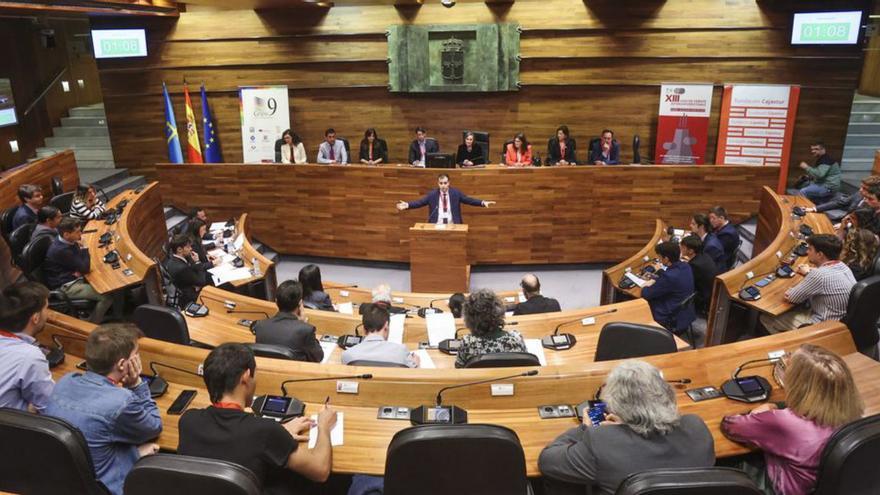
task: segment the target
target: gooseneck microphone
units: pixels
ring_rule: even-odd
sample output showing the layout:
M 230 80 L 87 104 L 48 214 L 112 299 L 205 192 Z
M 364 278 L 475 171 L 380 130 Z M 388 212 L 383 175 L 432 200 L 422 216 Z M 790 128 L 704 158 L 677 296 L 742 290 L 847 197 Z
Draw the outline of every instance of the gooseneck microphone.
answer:
M 276 421 L 285 422 L 293 418 L 304 415 L 305 409 L 305 403 L 294 397 L 289 397 L 285 385 L 290 383 L 333 380 L 348 379 L 371 379 L 373 374 L 362 374 L 360 375 L 337 376 L 314 378 L 294 379 L 286 380 L 281 383 L 281 390 L 283 395 L 279 396 L 275 395 L 263 395 L 255 397 L 252 403 L 252 409 L 255 415 L 276 420 Z
M 442 405 L 442 394 L 446 391 L 454 389 L 478 385 L 496 381 L 522 377 L 534 376 L 539 374 L 539 370 L 532 370 L 502 377 L 494 377 L 489 379 L 444 387 L 438 391 L 436 398 L 436 406 L 439 407 Z
M 373 375 L 369 373 L 365 374 L 336 376 L 314 378 L 292 379 L 286 380 L 281 383 L 281 390 L 284 397 L 288 397 L 288 393 L 286 389 L 286 385 L 292 383 L 323 381 L 335 380 L 352 379 L 372 379 Z
M 206 296 L 201 294 L 199 296 L 199 302 L 203 304 L 203 299 L 211 300 L 212 301 L 222 303 L 228 310 L 232 310 L 236 308 L 237 304 L 236 302 L 231 300 L 225 299 L 215 298 L 210 296 Z
M 557 325 L 551 335 L 546 336 L 541 339 L 542 347 L 557 351 L 570 349 L 577 343 L 576 335 L 569 333 L 560 334 L 559 332 L 562 327 L 575 323 L 582 322 L 584 319 L 617 312 L 617 308 L 612 308 L 602 311 L 582 316 L 577 319 L 564 322 Z
M 272 317 L 266 312 L 258 310 L 241 310 L 227 309 L 226 314 L 257 314 L 264 315 L 268 319 Z
M 592 317 L 601 316 L 607 314 L 611 314 L 617 312 L 619 308 L 611 308 L 600 312 L 588 314 L 582 316 L 576 319 L 560 323 L 555 328 L 553 335 L 558 335 L 559 330 L 564 326 L 583 321 L 584 319 Z
M 763 377 L 759 375 L 754 375 L 740 378 L 739 375 L 748 365 L 759 363 L 775 363 L 781 359 L 778 357 L 771 357 L 746 361 L 736 368 L 731 376 L 732 378 L 723 383 L 721 388 L 723 393 L 730 399 L 749 403 L 761 402 L 768 399 L 772 391 L 772 387 L 768 381 Z

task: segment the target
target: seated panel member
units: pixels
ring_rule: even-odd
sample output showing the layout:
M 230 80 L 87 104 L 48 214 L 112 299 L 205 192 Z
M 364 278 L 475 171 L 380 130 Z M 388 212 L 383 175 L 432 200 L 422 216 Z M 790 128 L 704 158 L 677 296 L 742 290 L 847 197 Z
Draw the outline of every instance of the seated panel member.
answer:
M 205 208 L 196 206 L 190 209 L 190 211 L 186 223 L 191 224 L 197 220 L 203 222 L 206 226 L 210 226 L 211 222 L 208 217 Z M 202 240 L 209 241 L 214 241 L 216 236 L 206 229 L 206 233 L 202 236 Z M 181 227 L 182 233 L 190 228 L 187 224 Z
M 67 421 L 80 430 L 88 444 L 97 477 L 114 495 L 122 495 L 125 477 L 140 457 L 159 452 L 158 444 L 147 443 L 157 438 L 162 430 L 161 414 L 150 394 L 149 385 L 141 379 L 142 365 L 137 340 L 142 336 L 137 328 L 127 324 L 111 324 L 100 326 L 91 332 L 86 343 L 85 353 L 87 369 L 85 373 L 73 372 L 62 377 L 56 385 L 45 414 Z
M 524 341 L 518 331 L 504 331 L 505 317 L 505 306 L 499 297 L 492 291 L 488 289 L 481 289 L 467 296 L 463 309 L 464 323 L 471 333 L 463 337 L 455 362 L 457 368 L 463 367 L 471 358 L 485 354 L 504 352 L 527 352 Z
M 692 215 L 690 222 L 690 228 L 691 232 L 698 236 L 702 242 L 703 246 L 703 252 L 711 258 L 715 264 L 717 275 L 727 271 L 727 261 L 723 246 L 716 236 L 712 231 L 712 226 L 707 215 L 699 213 Z
M 681 253 L 678 243 L 669 241 L 660 243 L 656 247 L 656 252 L 665 270 L 658 270 L 657 278 L 648 280 L 642 290 L 642 297 L 648 301 L 654 320 L 671 331 L 679 332 L 687 328 L 696 318 L 692 304 L 680 310 L 681 303 L 694 292 L 694 277 L 690 266 L 685 262 L 681 262 Z
M 597 165 L 615 165 L 620 163 L 620 144 L 615 140 L 613 131 L 607 129 L 602 131 L 600 139 L 592 143 L 589 151 L 590 155 L 590 163 Z
M 439 144 L 434 138 L 428 138 L 424 127 L 418 127 L 415 129 L 416 139 L 411 142 L 408 154 L 409 163 L 415 166 L 424 167 L 426 162 L 426 155 L 430 153 L 439 153 L 440 149 Z
M 302 141 L 298 134 L 293 133 L 289 128 L 282 133 L 281 158 L 281 163 L 286 164 L 303 164 L 307 163 L 307 155 Z
M 841 320 L 846 314 L 850 292 L 856 281 L 849 267 L 838 259 L 842 250 L 842 243 L 837 236 L 829 234 L 816 234 L 806 238 L 808 263 L 797 267 L 797 273 L 804 275 L 804 279 L 785 293 L 785 299 L 790 303 L 799 305 L 809 300 L 809 306 L 798 306 L 778 316 L 762 314 L 760 320 L 769 333 L 777 333 L 795 329 L 801 326 L 832 320 Z
M 104 214 L 106 207 L 103 202 L 98 197 L 95 187 L 89 184 L 80 184 L 77 188 L 73 198 L 70 213 L 71 217 L 84 221 L 100 218 Z
M 278 308 L 278 313 L 269 319 L 257 321 L 253 327 L 257 343 L 278 345 L 286 347 L 294 353 L 297 361 L 321 362 L 325 354 L 316 337 L 316 328 L 302 319 L 303 302 L 302 297 L 302 285 L 296 281 L 288 280 L 281 283 L 276 290 L 276 304 Z
M 390 316 L 386 309 L 373 303 L 365 305 L 362 318 L 363 325 L 366 335 L 363 341 L 351 348 L 344 351 L 341 358 L 343 364 L 348 364 L 353 361 L 366 360 L 399 364 L 414 368 L 419 367 L 419 357 L 411 352 L 402 344 L 388 341 Z
M 711 299 L 714 279 L 717 273 L 717 269 L 715 264 L 709 256 L 703 252 L 703 245 L 698 236 L 692 234 L 683 238 L 680 244 L 680 248 L 683 261 L 687 261 L 692 270 L 696 295 L 694 300 L 697 313 L 705 317 L 708 313 L 709 306 Z
M 695 414 L 681 415 L 677 407 L 675 391 L 652 364 L 638 360 L 627 360 L 615 367 L 608 376 L 605 384 L 601 389 L 601 400 L 606 403 L 606 418 L 598 426 L 594 426 L 588 414 L 584 414 L 582 424 L 565 432 L 543 449 L 537 462 L 543 475 L 550 480 L 587 485 L 598 484 L 600 495 L 613 495 L 624 478 L 634 473 L 652 469 L 666 468 L 711 467 L 715 461 L 714 440 L 704 421 Z
M 714 232 L 724 249 L 726 263 L 724 272 L 730 269 L 735 265 L 737 252 L 740 242 L 740 236 L 735 226 L 729 220 L 725 209 L 720 206 L 714 206 L 708 213 L 708 218 L 712 226 Z
M 298 274 L 298 280 L 302 287 L 303 295 L 303 300 L 305 308 L 328 311 L 335 311 L 331 298 L 324 290 L 320 269 L 316 264 L 310 264 L 302 267 Z
M 208 254 L 208 251 L 215 249 L 217 246 L 208 231 L 207 223 L 197 218 L 188 223 L 189 230 L 187 234 L 190 238 L 192 242 L 193 251 L 197 254 L 199 263 L 204 263 L 208 269 L 213 267 L 216 257 Z
M 81 241 L 82 235 L 81 223 L 72 217 L 64 217 L 58 225 L 59 236 L 54 239 L 47 252 L 46 258 L 43 264 L 43 270 L 48 288 L 52 290 L 59 290 L 66 294 L 70 299 L 83 299 L 96 301 L 96 306 L 90 317 L 92 323 L 101 323 L 106 313 L 113 303 L 113 297 L 109 294 L 100 294 L 85 280 L 84 275 L 91 271 L 91 259 L 88 249 L 83 246 Z
M 325 132 L 325 141 L 319 147 L 317 158 L 318 164 L 340 164 L 344 165 L 348 163 L 348 158 L 344 143 L 340 140 L 336 139 L 336 131 L 332 128 L 328 128 Z
M 847 214 L 851 213 L 860 208 L 866 207 L 867 203 L 864 197 L 869 187 L 880 185 L 880 176 L 872 175 L 861 180 L 859 190 L 851 195 L 842 195 L 820 204 L 818 204 L 814 207 L 804 208 L 809 212 L 826 212 L 830 210 L 842 210 Z
M 169 245 L 169 249 L 172 254 L 164 263 L 174 285 L 180 292 L 180 299 L 178 303 L 182 308 L 196 300 L 198 292 L 206 285 L 211 285 L 212 281 L 207 269 L 219 261 L 203 263 L 198 260 L 198 256 L 192 248 L 192 240 L 185 234 L 174 235 Z
M 561 311 L 560 305 L 556 299 L 546 297 L 540 294 L 541 285 L 539 279 L 533 274 L 526 274 L 522 279 L 520 285 L 527 301 L 518 303 L 513 311 L 513 315 L 518 315 L 535 314 Z
M 485 163 L 482 146 L 478 143 L 475 142 L 475 136 L 473 132 L 468 132 L 465 137 L 464 143 L 458 146 L 458 149 L 456 155 L 456 163 L 461 166 L 466 167 L 486 164 Z
M 13 217 L 12 224 L 12 231 L 25 224 L 37 222 L 37 213 L 43 202 L 44 197 L 42 189 L 39 185 L 25 184 L 19 187 L 18 192 L 19 199 L 22 203 L 16 211 Z
M 50 206 L 44 206 L 39 209 L 37 217 L 38 222 L 34 230 L 31 235 L 31 240 L 44 235 L 57 236 L 58 234 L 57 228 L 63 217 L 60 210 L 54 206 L 48 205 Z
M 451 188 L 448 174 L 439 174 L 438 179 L 438 188 L 432 190 L 420 199 L 412 202 L 401 201 L 397 202 L 397 209 L 401 211 L 412 208 L 420 208 L 426 206 L 431 206 L 427 222 L 436 224 L 445 223 L 463 224 L 460 204 L 464 203 L 473 206 L 490 207 L 496 201 L 487 201 L 469 197 L 456 188 Z
M 377 165 L 388 162 L 387 149 L 386 141 L 378 138 L 377 131 L 373 128 L 368 128 L 365 132 L 364 137 L 360 144 L 359 157 L 361 163 L 368 165 Z
M 40 413 L 44 412 L 54 385 L 46 356 L 39 346 L 35 338 L 44 328 L 48 315 L 48 290 L 41 284 L 34 282 L 24 282 L 6 287 L 0 295 L 0 408 L 10 408 Z
M 569 129 L 566 125 L 562 125 L 557 128 L 555 137 L 551 138 L 548 142 L 548 147 L 547 156 L 549 165 L 575 165 L 577 160 L 576 157 L 576 141 L 570 137 Z
M 527 139 L 523 133 L 518 133 L 514 138 L 512 143 L 508 144 L 506 148 L 505 162 L 508 166 L 519 167 L 532 166 L 532 148 Z
M 178 454 L 222 460 L 244 466 L 255 475 L 262 485 L 264 494 L 277 495 L 316 493 L 312 482 L 323 482 L 328 479 L 332 464 L 332 450 L 330 433 L 336 422 L 336 412 L 325 405 L 318 413 L 316 446 L 312 449 L 300 447 L 300 442 L 307 442 L 312 422 L 307 415 L 284 423 L 260 417 L 244 410 L 252 404 L 256 387 L 256 361 L 250 347 L 237 343 L 225 343 L 212 350 L 204 362 L 204 379 L 212 405 L 204 409 L 190 409 L 180 417 Z

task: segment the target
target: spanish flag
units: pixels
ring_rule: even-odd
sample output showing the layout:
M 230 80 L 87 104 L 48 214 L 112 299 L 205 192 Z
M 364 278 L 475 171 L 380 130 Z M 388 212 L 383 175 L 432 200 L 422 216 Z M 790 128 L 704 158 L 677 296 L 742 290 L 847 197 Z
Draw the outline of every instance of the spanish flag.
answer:
M 199 142 L 198 134 L 191 101 L 186 82 L 184 80 L 184 88 L 187 135 L 187 154 L 189 163 L 202 164 L 203 160 Z

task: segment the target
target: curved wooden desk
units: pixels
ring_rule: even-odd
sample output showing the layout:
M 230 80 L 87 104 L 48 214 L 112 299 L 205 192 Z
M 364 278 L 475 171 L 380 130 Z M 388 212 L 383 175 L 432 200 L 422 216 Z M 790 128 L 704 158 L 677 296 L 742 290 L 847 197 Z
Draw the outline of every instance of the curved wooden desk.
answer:
M 601 304 L 609 304 L 618 300 L 620 293 L 632 298 L 641 298 L 641 288 L 637 286 L 629 289 L 623 289 L 618 285 L 621 279 L 628 270 L 637 273 L 651 260 L 657 257 L 655 250 L 656 245 L 666 237 L 667 225 L 662 219 L 656 219 L 656 224 L 653 236 L 637 253 L 616 265 L 604 270 L 602 275 Z
M 449 312 L 448 301 L 452 294 L 446 293 L 406 292 L 392 291 L 392 305 L 402 307 L 406 309 L 434 307 Z M 372 289 L 337 282 L 323 281 L 324 289 L 335 303 L 342 303 L 351 302 L 356 305 L 372 302 Z M 521 291 L 515 290 L 501 291 L 495 293 L 508 305 L 516 304 Z
M 251 234 L 251 224 L 246 213 L 242 213 L 236 221 L 233 239 L 243 233 L 243 241 L 239 256 L 244 263 L 244 267 L 248 268 L 253 274 L 254 260 L 259 261 L 261 274 L 249 278 L 232 281 L 230 285 L 236 289 L 242 290 L 257 282 L 265 281 L 264 290 L 248 291 L 257 294 L 270 301 L 275 299 L 275 291 L 277 286 L 276 269 L 275 263 L 267 258 L 254 247 L 250 240 Z

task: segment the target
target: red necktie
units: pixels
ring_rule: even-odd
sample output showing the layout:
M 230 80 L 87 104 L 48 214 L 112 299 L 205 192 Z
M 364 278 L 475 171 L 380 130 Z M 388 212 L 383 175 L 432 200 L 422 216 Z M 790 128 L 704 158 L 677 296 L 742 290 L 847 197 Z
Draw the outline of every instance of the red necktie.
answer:
M 329 148 L 329 159 L 332 160 L 330 161 L 335 160 L 335 156 L 334 152 L 333 145 L 329 145 L 329 143 L 328 142 Z
M 445 193 L 443 193 L 443 198 L 442 196 L 443 202 L 443 210 L 445 213 L 448 209 L 448 205 L 447 194 Z

